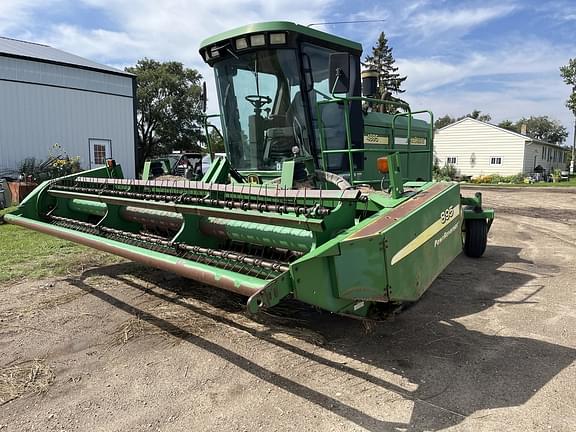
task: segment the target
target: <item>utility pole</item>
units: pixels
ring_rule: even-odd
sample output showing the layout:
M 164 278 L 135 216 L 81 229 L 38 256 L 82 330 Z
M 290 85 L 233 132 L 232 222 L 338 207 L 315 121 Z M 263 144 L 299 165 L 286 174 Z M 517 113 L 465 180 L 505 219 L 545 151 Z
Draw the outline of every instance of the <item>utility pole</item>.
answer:
M 572 154 L 570 170 L 572 175 L 576 174 L 575 170 L 576 166 L 576 160 L 575 162 L 576 156 L 576 111 L 573 112 L 574 116 L 574 124 L 573 139 Z M 576 85 L 574 85 L 572 91 L 573 89 L 573 94 L 576 94 Z
M 571 162 L 571 166 L 570 170 L 572 175 L 576 174 L 575 170 L 576 166 L 575 167 L 576 151 L 576 114 L 575 116 L 574 125 L 573 138 L 572 155 Z

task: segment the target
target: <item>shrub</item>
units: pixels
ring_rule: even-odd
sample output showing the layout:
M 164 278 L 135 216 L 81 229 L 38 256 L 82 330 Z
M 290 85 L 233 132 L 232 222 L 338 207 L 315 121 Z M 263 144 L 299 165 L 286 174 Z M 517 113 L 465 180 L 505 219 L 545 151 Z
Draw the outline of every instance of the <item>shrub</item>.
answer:
M 508 176 L 504 176 L 497 174 L 483 175 L 475 177 L 471 180 L 473 183 L 480 184 L 520 184 L 525 182 L 525 176 L 521 173 L 517 173 L 519 174 Z
M 480 175 L 482 176 L 474 177 L 472 180 L 472 182 L 477 184 L 488 183 L 492 183 L 492 176 L 486 175 Z
M 437 165 L 434 166 L 433 174 L 434 180 L 439 181 L 451 181 L 455 179 L 458 173 L 456 168 L 452 165 L 446 165 L 440 169 Z
M 54 144 L 50 150 L 48 159 L 44 161 L 31 157 L 24 159 L 19 165 L 19 173 L 25 178 L 31 177 L 35 181 L 39 182 L 67 175 L 75 173 L 80 171 L 80 156 L 70 157 L 63 148 L 58 144 Z
M 490 181 L 489 183 L 493 184 L 497 184 L 502 182 L 503 177 L 501 175 L 497 174 L 493 174 L 488 177 L 490 177 Z
M 516 184 L 521 184 L 525 182 L 525 178 L 524 174 L 520 173 L 518 173 L 518 174 L 510 176 L 507 177 L 509 183 Z

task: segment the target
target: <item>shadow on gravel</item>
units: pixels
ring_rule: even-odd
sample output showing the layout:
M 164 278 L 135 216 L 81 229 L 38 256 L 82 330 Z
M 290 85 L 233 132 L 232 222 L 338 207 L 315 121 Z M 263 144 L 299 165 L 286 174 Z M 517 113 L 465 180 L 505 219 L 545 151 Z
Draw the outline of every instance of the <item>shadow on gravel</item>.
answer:
M 294 309 L 279 308 L 280 317 L 260 316 L 253 318 L 268 325 L 266 331 L 257 330 L 227 318 L 225 313 L 240 311 L 242 298 L 216 289 L 200 286 L 191 290 L 189 280 L 169 277 L 165 272 L 147 269 L 143 273 L 135 264 L 121 264 L 88 271 L 78 279 L 69 279 L 70 283 L 110 304 L 144 320 L 179 338 L 215 354 L 259 378 L 335 413 L 371 431 L 424 430 L 440 430 L 457 424 L 481 410 L 519 406 L 526 402 L 547 383 L 576 359 L 576 350 L 534 339 L 498 335 L 507 329 L 492 328 L 487 318 L 475 317 L 475 324 L 481 326 L 483 331 L 468 329 L 454 319 L 475 315 L 497 304 L 500 308 L 512 308 L 519 304 L 536 302 L 534 296 L 541 288 L 536 278 L 514 267 L 520 264 L 542 279 L 558 270 L 553 267 L 535 267 L 518 256 L 519 248 L 491 246 L 484 258 L 476 261 L 460 256 L 442 274 L 418 303 L 385 321 L 373 323 L 369 326 L 364 322 L 321 312 L 298 304 Z M 109 276 L 142 291 L 147 295 L 188 308 L 190 312 L 245 331 L 271 344 L 276 345 L 308 360 L 371 383 L 414 402 L 410 423 L 387 422 L 304 385 L 264 368 L 231 350 L 190 332 L 168 321 L 156 317 L 86 283 L 86 279 L 95 276 Z M 410 391 L 351 366 L 334 361 L 275 338 L 274 334 L 290 324 L 321 334 L 326 341 L 324 348 L 404 377 L 416 386 L 416 390 Z M 222 309 L 222 315 L 208 312 L 181 299 L 193 298 Z M 528 294 L 513 301 L 499 300 L 522 286 Z M 134 273 L 152 285 L 136 282 L 123 276 Z

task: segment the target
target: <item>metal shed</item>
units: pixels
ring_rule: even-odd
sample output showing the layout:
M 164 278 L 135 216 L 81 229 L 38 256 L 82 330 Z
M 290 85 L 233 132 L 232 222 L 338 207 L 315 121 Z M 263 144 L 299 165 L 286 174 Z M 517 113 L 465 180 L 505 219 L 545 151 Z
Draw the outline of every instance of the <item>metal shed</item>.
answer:
M 52 147 L 57 143 L 72 157 L 79 156 L 82 169 L 100 166 L 108 156 L 115 158 L 122 166 L 125 176 L 135 177 L 136 139 L 135 76 L 117 69 L 97 63 L 45 45 L 0 37 L 0 169 L 15 168 L 26 158 L 33 157 L 39 160 L 47 158 Z

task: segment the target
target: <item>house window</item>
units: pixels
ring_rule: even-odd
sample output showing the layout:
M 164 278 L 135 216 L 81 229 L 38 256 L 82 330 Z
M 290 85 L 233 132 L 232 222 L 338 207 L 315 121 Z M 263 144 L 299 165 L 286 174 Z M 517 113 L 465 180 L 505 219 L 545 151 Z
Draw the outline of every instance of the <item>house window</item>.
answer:
M 541 159 L 543 160 L 545 159 L 545 155 L 546 147 L 543 146 L 542 149 L 542 155 Z
M 106 146 L 102 144 L 94 144 L 93 149 L 93 159 L 95 164 L 100 165 L 101 165 L 105 164 L 106 156 Z
M 448 156 L 446 160 L 446 164 L 449 165 L 456 165 L 457 163 L 457 157 L 453 156 Z
M 490 165 L 495 166 L 503 165 L 502 164 L 502 157 L 496 156 L 492 156 L 490 159 Z

